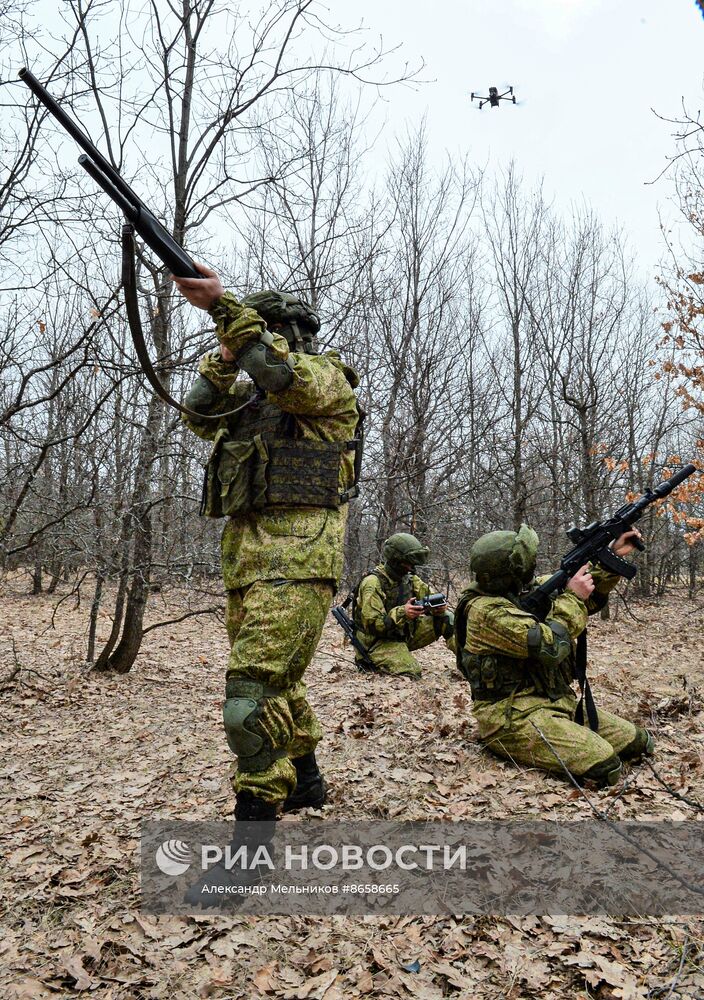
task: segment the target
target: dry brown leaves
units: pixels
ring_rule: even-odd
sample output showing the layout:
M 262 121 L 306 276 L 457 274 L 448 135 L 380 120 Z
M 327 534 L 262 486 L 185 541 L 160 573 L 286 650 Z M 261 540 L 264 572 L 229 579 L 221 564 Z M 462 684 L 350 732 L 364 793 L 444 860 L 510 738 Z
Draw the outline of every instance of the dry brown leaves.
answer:
M 226 647 L 218 623 L 196 618 L 149 634 L 134 672 L 119 678 L 93 676 L 81 669 L 87 614 L 65 601 L 51 630 L 52 601 L 23 595 L 15 578 L 0 597 L 0 688 L 3 692 L 0 837 L 3 859 L 0 996 L 19 1000 L 85 994 L 106 998 L 283 998 L 287 1000 L 531 998 L 599 998 L 603 1000 L 700 1000 L 704 997 L 703 922 L 694 919 L 626 920 L 562 916 L 508 918 L 432 917 L 357 918 L 243 917 L 157 918 L 139 914 L 138 836 L 141 819 L 165 816 L 192 819 L 231 818 L 233 805 L 227 775 L 232 762 L 220 731 L 220 702 Z M 424 818 L 587 817 L 590 810 L 577 791 L 532 770 L 519 770 L 487 757 L 476 743 L 467 688 L 441 644 L 419 655 L 425 671 L 420 683 L 358 674 L 333 622 L 328 625 L 310 673 L 311 698 L 328 732 L 318 754 L 333 791 L 322 814 L 331 818 Z M 670 784 L 685 796 L 704 801 L 703 611 L 688 601 L 671 599 L 636 607 L 637 623 L 622 608 L 620 620 L 594 623 L 590 630 L 591 672 L 600 705 L 650 725 L 658 742 L 657 767 Z M 672 798 L 643 767 L 622 787 L 596 798 L 613 819 L 697 818 L 687 805 Z M 180 608 L 179 595 L 168 595 L 168 606 L 154 607 L 154 621 Z M 20 670 L 16 672 L 11 637 L 15 639 Z

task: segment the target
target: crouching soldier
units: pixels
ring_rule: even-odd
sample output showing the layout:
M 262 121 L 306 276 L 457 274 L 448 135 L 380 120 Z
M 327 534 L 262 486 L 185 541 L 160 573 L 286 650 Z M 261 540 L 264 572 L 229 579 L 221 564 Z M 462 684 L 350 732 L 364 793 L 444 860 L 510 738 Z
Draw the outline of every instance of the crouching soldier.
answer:
M 576 661 L 576 641 L 586 628 L 588 616 L 603 608 L 620 577 L 599 565 L 584 566 L 570 580 L 565 591 L 554 598 L 543 623 L 522 608 L 521 598 L 542 581 L 534 579 L 538 541 L 537 533 L 524 524 L 519 531 L 492 531 L 475 542 L 470 554 L 470 568 L 476 579 L 462 594 L 456 611 L 458 667 L 469 681 L 481 739 L 489 749 L 501 757 L 564 776 L 565 766 L 576 779 L 592 779 L 598 786 L 614 785 L 620 777 L 623 763 L 653 752 L 653 739 L 646 730 L 604 710 L 593 711 L 592 729 L 583 716 L 572 686 Z M 640 533 L 631 529 L 611 544 L 615 554 L 623 557 L 633 551 Z
M 445 600 L 432 607 L 424 607 L 422 601 L 431 595 L 431 588 L 414 572 L 415 568 L 427 562 L 429 551 L 412 534 L 396 533 L 385 541 L 382 554 L 383 561 L 361 580 L 354 594 L 353 617 L 357 638 L 366 649 L 368 658 L 356 651 L 356 664 L 363 670 L 374 670 L 387 674 L 420 677 L 422 668 L 411 653 L 441 638 L 454 650 L 454 617 Z

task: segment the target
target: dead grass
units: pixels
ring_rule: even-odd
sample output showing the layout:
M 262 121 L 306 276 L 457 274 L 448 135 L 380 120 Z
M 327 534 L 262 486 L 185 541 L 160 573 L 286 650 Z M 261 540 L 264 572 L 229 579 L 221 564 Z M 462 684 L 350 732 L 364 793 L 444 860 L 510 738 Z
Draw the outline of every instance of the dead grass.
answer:
M 215 619 L 192 619 L 149 634 L 134 672 L 121 678 L 86 674 L 82 664 L 88 613 L 64 601 L 50 627 L 55 598 L 26 596 L 17 579 L 8 581 L 0 597 L 0 688 L 3 692 L 0 838 L 3 860 L 0 996 L 19 999 L 91 993 L 101 998 L 257 998 L 328 1000 L 367 997 L 545 998 L 700 999 L 704 994 L 702 921 L 675 917 L 639 921 L 573 917 L 157 918 L 139 914 L 138 833 L 142 818 L 222 819 L 231 817 L 233 804 L 227 775 L 232 762 L 220 729 L 220 702 L 227 643 Z M 325 818 L 423 818 L 588 817 L 588 806 L 570 786 L 531 770 L 519 770 L 488 757 L 476 743 L 468 689 L 441 643 L 419 655 L 425 671 L 420 683 L 358 674 L 333 622 L 329 623 L 309 674 L 310 697 L 327 731 L 318 756 L 332 788 Z M 658 743 L 657 768 L 685 796 L 704 802 L 703 609 L 681 597 L 635 607 L 638 623 L 621 608 L 618 620 L 594 622 L 590 629 L 591 676 L 599 704 L 650 726 Z M 697 818 L 697 813 L 668 794 L 645 767 L 634 772 L 625 788 L 597 797 L 601 805 L 612 800 L 611 818 Z M 183 596 L 176 593 L 156 598 L 152 621 L 180 608 Z M 402 968 L 418 959 L 417 974 Z

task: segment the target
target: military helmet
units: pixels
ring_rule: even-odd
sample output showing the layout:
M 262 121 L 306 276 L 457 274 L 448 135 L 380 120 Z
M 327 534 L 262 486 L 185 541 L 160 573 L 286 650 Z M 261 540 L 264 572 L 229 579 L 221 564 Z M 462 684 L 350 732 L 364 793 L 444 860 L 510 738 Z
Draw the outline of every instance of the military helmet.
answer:
M 501 594 L 519 590 L 534 577 L 539 539 L 537 533 L 523 523 L 518 532 L 503 530 L 490 532 L 480 537 L 474 544 L 470 553 L 470 569 L 474 574 L 480 588 L 487 593 Z
M 397 573 L 404 574 L 408 565 L 414 567 L 426 563 L 429 555 L 429 549 L 421 544 L 416 537 L 408 533 L 395 533 L 387 539 L 383 546 L 382 555 L 385 564 Z
M 242 299 L 242 304 L 256 310 L 270 327 L 274 324 L 281 324 L 282 328 L 278 332 L 285 336 L 293 350 L 316 353 L 315 336 L 320 328 L 319 316 L 307 302 L 290 293 L 269 289 L 249 294 Z

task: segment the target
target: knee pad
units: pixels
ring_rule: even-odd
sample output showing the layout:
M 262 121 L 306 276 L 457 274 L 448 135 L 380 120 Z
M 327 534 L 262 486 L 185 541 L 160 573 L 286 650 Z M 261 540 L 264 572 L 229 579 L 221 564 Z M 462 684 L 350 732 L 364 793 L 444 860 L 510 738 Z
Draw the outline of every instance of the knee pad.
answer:
M 238 769 L 247 772 L 257 772 L 266 770 L 279 758 L 287 756 L 285 747 L 293 735 L 293 725 L 287 703 L 280 696 L 280 690 L 246 679 L 232 678 L 227 681 L 226 698 L 223 708 L 223 720 L 228 746 L 238 758 Z
M 654 752 L 654 741 L 652 735 L 646 730 L 636 726 L 636 737 L 619 752 L 619 756 L 622 761 L 631 761 L 644 756 L 651 756 Z
M 617 783 L 621 775 L 623 766 L 618 756 L 613 755 L 589 768 L 587 772 L 580 776 L 580 780 L 590 780 L 595 782 L 599 787 L 612 786 Z

